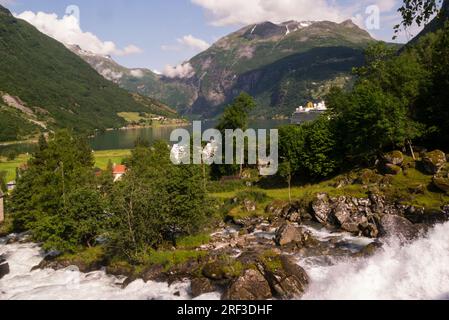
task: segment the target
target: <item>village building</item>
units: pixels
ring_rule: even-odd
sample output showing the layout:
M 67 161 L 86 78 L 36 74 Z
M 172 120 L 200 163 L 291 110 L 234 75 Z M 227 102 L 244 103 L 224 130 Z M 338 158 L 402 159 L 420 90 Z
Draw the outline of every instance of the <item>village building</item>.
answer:
M 127 169 L 128 168 L 124 165 L 115 165 L 114 163 L 113 170 L 113 174 L 114 182 L 120 181 L 125 174 Z
M 15 189 L 16 185 L 16 181 L 11 181 L 7 183 L 7 188 L 8 192 L 12 192 Z

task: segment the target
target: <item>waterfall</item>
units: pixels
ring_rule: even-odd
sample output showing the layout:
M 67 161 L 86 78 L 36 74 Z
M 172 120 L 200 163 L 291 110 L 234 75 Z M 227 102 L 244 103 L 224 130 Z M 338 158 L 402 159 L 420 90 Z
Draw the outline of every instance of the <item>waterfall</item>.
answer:
M 424 237 L 406 245 L 401 245 L 399 239 L 390 239 L 378 253 L 371 257 L 347 260 L 331 266 L 322 266 L 308 264 L 306 268 L 312 280 L 311 286 L 303 299 L 356 300 L 360 299 L 377 300 L 400 300 L 407 299 L 418 300 L 449 299 L 449 223 L 437 226 Z

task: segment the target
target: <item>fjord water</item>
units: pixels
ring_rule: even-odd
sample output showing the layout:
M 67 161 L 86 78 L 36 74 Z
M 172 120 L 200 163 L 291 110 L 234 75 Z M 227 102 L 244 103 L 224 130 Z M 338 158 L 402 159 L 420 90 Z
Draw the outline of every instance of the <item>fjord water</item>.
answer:
M 192 130 L 192 124 L 180 127 L 174 126 L 159 126 L 143 128 L 107 131 L 96 134 L 90 141 L 92 148 L 97 151 L 106 150 L 129 149 L 134 147 L 135 141 L 139 138 L 144 139 L 149 142 L 152 143 L 157 140 L 169 141 L 172 131 L 178 128 L 182 128 L 187 129 L 191 134 Z M 275 129 L 282 125 L 290 123 L 288 120 L 255 120 L 250 122 L 249 127 L 255 129 Z M 217 121 L 202 121 L 202 131 L 213 128 L 217 125 Z
M 321 257 L 303 259 L 298 256 L 298 261 L 306 270 L 311 278 L 311 284 L 303 299 L 373 299 L 377 300 L 400 299 L 449 299 L 449 227 L 449 223 L 437 226 L 424 237 L 405 245 L 397 239 L 389 239 L 381 251 L 369 258 L 347 259 L 330 261 Z M 34 244 L 16 244 L 6 245 L 4 238 L 0 243 L 0 255 L 4 254 L 11 268 L 11 273 L 0 280 L 0 299 L 149 299 L 189 299 L 189 281 L 169 285 L 165 283 L 135 281 L 123 290 L 120 285 L 124 279 L 106 275 L 103 271 L 83 274 L 72 268 L 56 271 L 47 269 L 31 271 L 43 258 L 40 248 Z M 359 245 L 369 240 L 362 238 L 356 238 L 347 236 L 346 241 Z M 203 299 L 219 299 L 219 292 L 199 297 Z M 323 238 L 333 235 L 320 230 Z

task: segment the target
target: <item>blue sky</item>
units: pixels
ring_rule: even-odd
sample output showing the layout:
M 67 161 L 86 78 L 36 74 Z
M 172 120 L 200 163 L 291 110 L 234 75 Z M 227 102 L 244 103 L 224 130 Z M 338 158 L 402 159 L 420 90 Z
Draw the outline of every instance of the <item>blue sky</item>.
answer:
M 120 63 L 129 67 L 144 67 L 161 71 L 167 64 L 176 65 L 190 58 L 221 37 L 245 25 L 267 20 L 284 21 L 293 18 L 300 20 L 341 20 L 353 17 L 363 24 L 367 17 L 366 8 L 374 4 L 380 9 L 380 30 L 370 30 L 377 39 L 390 40 L 392 36 L 392 26 L 397 22 L 399 17 L 396 11 L 400 4 L 401 0 L 363 0 L 359 1 L 339 0 L 172 0 L 168 1 L 160 0 L 0 0 L 5 5 L 17 15 L 26 11 L 52 13 L 57 15 L 56 19 L 62 19 L 68 6 L 75 5 L 79 8 L 79 24 L 82 31 L 92 33 L 102 42 L 109 41 L 113 42 L 116 48 L 109 53 Z M 49 32 L 58 32 L 60 37 L 64 25 L 59 25 L 54 21 L 45 27 L 57 29 Z M 46 16 L 42 16 L 39 23 L 47 24 Z M 124 50 L 132 44 L 134 50 Z M 402 41 L 407 39 L 403 36 Z

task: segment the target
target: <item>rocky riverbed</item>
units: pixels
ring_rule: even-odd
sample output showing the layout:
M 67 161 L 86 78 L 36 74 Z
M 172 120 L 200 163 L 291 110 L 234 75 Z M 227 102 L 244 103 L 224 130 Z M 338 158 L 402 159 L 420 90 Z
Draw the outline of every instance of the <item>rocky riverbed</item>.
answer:
M 277 202 L 266 208 L 274 213 L 270 219 L 254 218 L 232 221 L 214 232 L 210 243 L 197 249 L 208 253 L 205 257 L 170 270 L 154 268 L 143 273 L 141 277 L 117 276 L 111 275 L 107 268 L 80 271 L 80 267 L 53 263 L 36 244 L 28 243 L 24 237 L 11 236 L 0 240 L 0 255 L 4 272 L 0 276 L 0 299 L 252 299 L 449 299 L 449 223 L 444 223 L 446 213 L 445 209 L 432 219 L 421 219 L 419 211 L 386 203 L 383 199 L 374 197 L 367 199 L 330 198 L 319 194 L 308 210 L 298 205 Z

